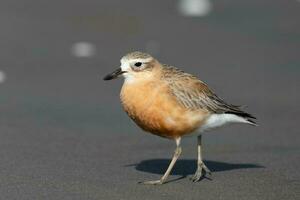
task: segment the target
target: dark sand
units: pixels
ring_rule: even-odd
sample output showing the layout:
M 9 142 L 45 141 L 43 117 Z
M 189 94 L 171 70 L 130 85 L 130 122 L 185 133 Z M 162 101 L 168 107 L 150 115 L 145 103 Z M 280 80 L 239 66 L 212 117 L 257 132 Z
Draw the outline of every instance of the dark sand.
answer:
M 0 85 L 0 199 L 37 200 L 118 199 L 138 200 L 159 199 L 194 199 L 263 200 L 300 199 L 300 135 L 299 131 L 300 99 L 300 2 L 292 0 L 215 1 L 213 12 L 205 18 L 186 18 L 179 15 L 173 1 L 123 1 L 119 0 L 107 1 L 94 0 L 74 1 L 2 0 L 0 4 L 0 69 L 8 75 L 6 81 Z M 122 81 L 104 82 L 102 77 L 119 66 L 119 57 L 131 50 L 144 50 L 148 41 L 157 41 L 160 45 L 160 52 L 157 56 L 161 61 L 181 68 L 200 77 L 220 96 L 230 103 L 247 105 L 245 110 L 257 116 L 260 127 L 236 125 L 214 131 L 204 135 L 204 155 L 207 165 L 213 172 L 213 180 L 205 179 L 198 183 L 192 183 L 189 179 L 196 169 L 196 137 L 183 139 L 183 153 L 167 183 L 161 186 L 146 186 L 137 184 L 138 181 L 157 179 L 163 174 L 174 151 L 174 142 L 144 133 L 132 123 L 122 110 L 118 96 Z M 96 55 L 89 58 L 78 58 L 71 55 L 70 48 L 77 41 L 89 41 L 97 47 Z

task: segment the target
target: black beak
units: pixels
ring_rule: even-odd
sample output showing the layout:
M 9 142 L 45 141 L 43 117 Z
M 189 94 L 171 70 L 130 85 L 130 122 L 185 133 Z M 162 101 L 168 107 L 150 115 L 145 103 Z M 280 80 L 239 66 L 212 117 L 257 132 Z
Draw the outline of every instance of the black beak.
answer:
M 121 74 L 126 73 L 126 71 L 122 71 L 121 67 L 120 69 L 119 67 L 118 69 L 111 73 L 107 75 L 102 79 L 105 80 L 111 80 L 116 78 L 120 76 Z

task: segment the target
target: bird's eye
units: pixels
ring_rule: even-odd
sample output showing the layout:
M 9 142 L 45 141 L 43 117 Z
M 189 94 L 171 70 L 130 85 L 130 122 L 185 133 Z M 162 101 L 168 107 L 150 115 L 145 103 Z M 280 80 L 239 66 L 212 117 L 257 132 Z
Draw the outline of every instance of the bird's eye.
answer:
M 137 62 L 133 65 L 137 66 L 135 67 L 139 67 L 143 64 L 141 62 Z

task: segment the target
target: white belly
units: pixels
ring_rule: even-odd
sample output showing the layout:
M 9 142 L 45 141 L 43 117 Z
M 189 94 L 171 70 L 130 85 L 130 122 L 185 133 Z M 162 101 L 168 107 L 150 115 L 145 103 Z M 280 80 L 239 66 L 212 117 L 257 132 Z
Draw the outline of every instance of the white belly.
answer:
M 202 133 L 209 130 L 224 126 L 224 125 L 234 123 L 246 123 L 251 124 L 251 123 L 242 117 L 232 114 L 211 114 L 213 115 L 209 116 L 205 123 L 198 129 L 198 132 Z

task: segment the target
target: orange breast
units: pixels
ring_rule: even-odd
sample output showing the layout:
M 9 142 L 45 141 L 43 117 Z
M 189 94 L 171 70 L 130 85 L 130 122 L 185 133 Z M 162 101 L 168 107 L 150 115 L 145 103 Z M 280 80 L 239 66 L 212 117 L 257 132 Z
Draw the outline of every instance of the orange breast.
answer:
M 140 127 L 144 130 L 153 134 L 169 138 L 176 138 L 192 132 L 198 128 L 205 120 L 208 114 L 206 111 L 192 111 L 185 108 L 178 104 L 174 96 L 170 94 L 168 86 L 161 82 L 157 81 L 145 81 L 143 82 L 139 81 L 138 83 L 124 84 L 121 93 L 121 99 L 124 109 L 127 113 L 136 123 Z

